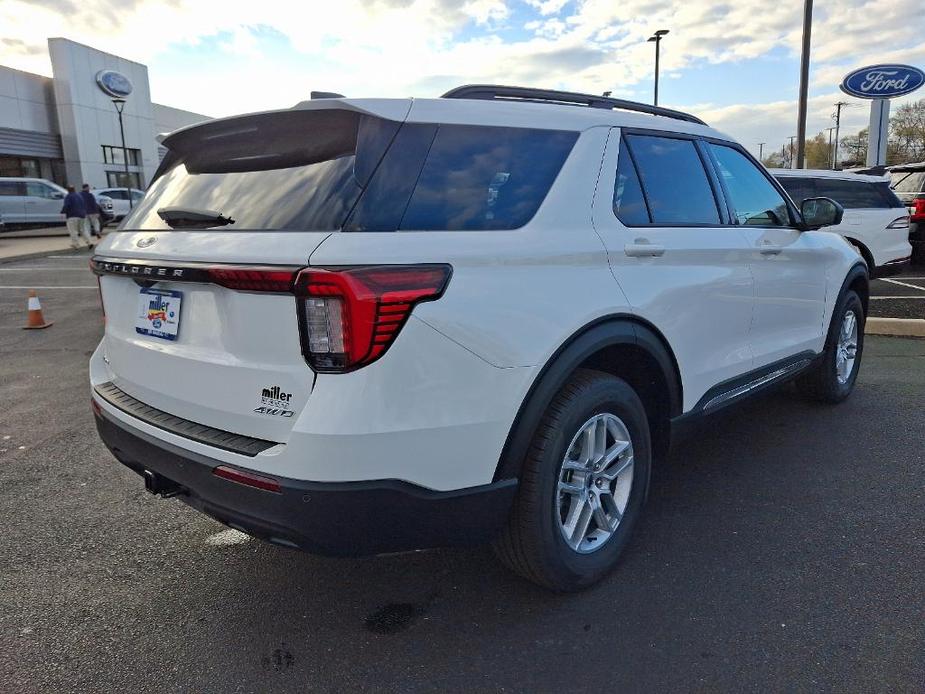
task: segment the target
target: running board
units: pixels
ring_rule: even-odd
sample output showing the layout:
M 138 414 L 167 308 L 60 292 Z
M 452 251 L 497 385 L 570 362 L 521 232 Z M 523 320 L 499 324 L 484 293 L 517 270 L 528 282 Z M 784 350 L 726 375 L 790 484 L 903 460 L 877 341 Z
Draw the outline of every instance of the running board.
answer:
M 808 358 L 793 363 L 771 372 L 746 383 L 719 394 L 707 401 L 701 410 L 706 411 L 724 404 L 728 403 L 757 389 L 785 379 L 804 369 L 813 362 Z

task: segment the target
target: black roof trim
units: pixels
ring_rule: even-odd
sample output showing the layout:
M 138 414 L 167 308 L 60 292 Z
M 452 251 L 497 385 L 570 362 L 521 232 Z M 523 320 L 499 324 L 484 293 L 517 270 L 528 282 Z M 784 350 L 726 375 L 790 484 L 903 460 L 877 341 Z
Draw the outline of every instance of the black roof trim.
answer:
M 527 101 L 541 103 L 552 103 L 562 105 L 573 105 L 610 110 L 615 109 L 632 111 L 671 118 L 703 125 L 707 125 L 704 121 L 688 113 L 633 101 L 573 92 L 498 85 L 468 85 L 455 88 L 443 94 L 441 98 L 492 100 Z

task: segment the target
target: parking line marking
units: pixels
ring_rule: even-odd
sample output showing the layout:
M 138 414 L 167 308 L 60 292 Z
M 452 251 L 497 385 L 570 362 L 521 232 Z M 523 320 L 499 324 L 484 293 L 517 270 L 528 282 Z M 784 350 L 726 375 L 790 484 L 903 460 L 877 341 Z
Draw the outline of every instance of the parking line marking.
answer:
M 882 282 L 887 282 L 896 285 L 914 289 L 925 292 L 925 287 L 921 287 L 916 285 L 906 283 L 898 280 L 886 278 L 880 278 Z
M 925 300 L 925 296 L 872 296 L 868 298 L 871 300 L 904 300 L 908 299 L 917 300 Z
M 65 289 L 69 290 L 76 289 L 98 289 L 98 286 L 37 286 L 33 285 L 25 286 L 14 286 L 0 285 L 0 289 L 13 289 L 20 290 L 27 289 L 42 290 Z

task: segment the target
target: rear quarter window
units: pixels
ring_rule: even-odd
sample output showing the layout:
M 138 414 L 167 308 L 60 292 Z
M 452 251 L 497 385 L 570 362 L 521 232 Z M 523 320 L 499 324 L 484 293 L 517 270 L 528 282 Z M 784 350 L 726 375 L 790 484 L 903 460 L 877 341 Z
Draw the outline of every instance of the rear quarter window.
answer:
M 860 180 L 856 181 L 839 179 L 816 178 L 814 182 L 816 195 L 822 197 L 828 197 L 838 202 L 847 209 L 878 209 L 894 207 L 892 201 L 885 197 L 879 188 L 878 184 Z
M 578 136 L 576 132 L 515 128 L 453 125 L 439 125 L 436 130 L 398 228 L 404 230 L 502 230 L 519 228 L 529 222 L 542 203 Z M 406 175 L 413 176 L 418 168 L 412 165 Z

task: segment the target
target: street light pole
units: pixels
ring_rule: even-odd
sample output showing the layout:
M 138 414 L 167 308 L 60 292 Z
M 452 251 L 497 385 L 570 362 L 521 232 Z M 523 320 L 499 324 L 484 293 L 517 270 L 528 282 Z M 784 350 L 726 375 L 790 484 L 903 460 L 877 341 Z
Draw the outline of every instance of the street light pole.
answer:
M 805 147 L 808 91 L 811 39 L 813 0 L 804 0 L 804 12 L 800 79 L 798 113 L 797 155 L 794 168 L 804 168 L 805 160 Z
M 117 110 L 119 123 L 122 147 L 124 168 L 125 175 L 126 191 L 130 209 L 133 209 L 133 202 L 131 192 L 129 185 L 129 169 L 123 122 L 123 110 L 126 102 L 125 99 L 116 97 L 111 100 Z
M 799 136 L 789 136 L 790 144 L 789 152 L 790 156 L 790 168 L 798 168 L 794 166 L 795 161 L 794 152 L 794 141 Z
M 760 142 L 762 143 L 758 143 L 759 147 L 759 161 L 763 161 L 763 147 L 766 143 L 764 142 Z
M 665 35 L 669 33 L 669 30 L 665 29 L 659 29 L 646 41 L 655 43 L 655 64 L 654 87 L 654 98 L 653 105 L 658 106 L 659 79 L 660 44 L 660 42 Z
M 829 136 L 829 160 L 830 168 L 834 171 L 834 158 L 833 141 L 833 137 L 832 133 L 837 128 L 833 127 L 827 128 Z

